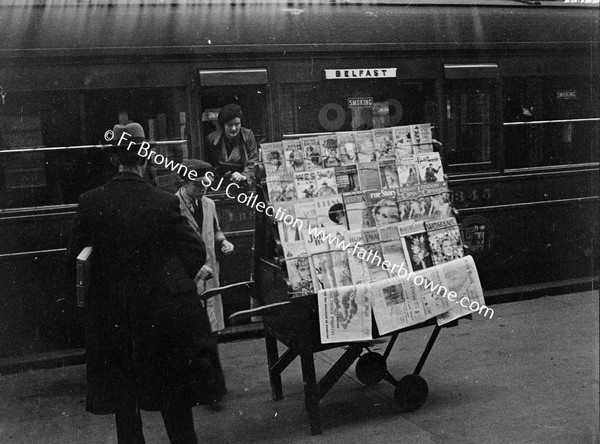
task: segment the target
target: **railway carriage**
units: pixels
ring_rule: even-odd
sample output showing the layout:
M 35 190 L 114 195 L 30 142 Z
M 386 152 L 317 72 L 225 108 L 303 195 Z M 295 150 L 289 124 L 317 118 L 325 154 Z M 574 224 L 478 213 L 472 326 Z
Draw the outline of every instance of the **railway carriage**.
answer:
M 442 156 L 464 237 L 477 263 L 483 286 L 491 297 L 596 282 L 598 273 L 598 170 L 600 134 L 599 88 L 599 10 L 597 2 L 505 1 L 310 1 L 306 2 L 246 1 L 177 2 L 109 0 L 15 1 L 0 8 L 0 359 L 83 346 L 79 313 L 75 307 L 73 286 L 63 260 L 79 194 L 107 181 L 114 172 L 103 149 L 105 132 L 118 122 L 139 121 L 161 155 L 174 160 L 204 157 L 203 137 L 214 128 L 218 108 L 228 102 L 240 103 L 245 113 L 244 126 L 252 129 L 261 143 L 307 135 L 430 122 Z M 218 192 L 214 195 L 224 230 L 238 252 L 222 261 L 223 285 L 250 278 L 255 219 L 251 209 Z M 177 185 L 168 170 L 155 167 L 150 178 L 161 188 L 174 191 Z M 248 307 L 248 297 L 241 294 L 224 302 L 227 314 Z

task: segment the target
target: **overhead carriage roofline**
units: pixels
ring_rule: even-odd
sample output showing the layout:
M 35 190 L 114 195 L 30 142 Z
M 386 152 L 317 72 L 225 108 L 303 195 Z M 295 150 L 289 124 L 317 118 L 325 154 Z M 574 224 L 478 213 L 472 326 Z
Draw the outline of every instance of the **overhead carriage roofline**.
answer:
M 28 6 L 0 5 L 0 56 L 7 58 L 33 58 L 93 56 L 154 55 L 162 54 L 188 56 L 219 53 L 230 54 L 250 53 L 393 50 L 413 51 L 458 50 L 520 50 L 535 44 L 538 49 L 564 47 L 597 49 L 599 38 L 599 14 L 590 12 L 589 8 L 563 8 L 537 7 L 512 1 L 468 2 L 401 2 L 393 5 L 388 2 L 277 2 L 261 1 L 238 3 L 216 1 L 207 3 L 162 4 L 155 2 L 133 5 L 125 0 L 74 5 L 70 2 L 53 2 L 43 7 L 35 7 L 36 2 L 22 2 Z

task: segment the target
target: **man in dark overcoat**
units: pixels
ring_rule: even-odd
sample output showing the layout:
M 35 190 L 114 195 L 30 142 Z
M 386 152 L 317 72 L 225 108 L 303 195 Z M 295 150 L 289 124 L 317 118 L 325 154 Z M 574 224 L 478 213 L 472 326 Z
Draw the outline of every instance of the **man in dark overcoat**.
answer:
M 206 313 L 196 293 L 195 277 L 210 278 L 210 270 L 206 266 L 199 272 L 206 259 L 205 247 L 200 237 L 190 227 L 180 211 L 178 197 L 157 189 L 143 179 L 146 158 L 138 155 L 138 148 L 145 139 L 142 126 L 132 123 L 125 126 L 115 125 L 113 143 L 122 143 L 113 148 L 112 156 L 119 165 L 119 174 L 108 183 L 80 196 L 69 253 L 72 260 L 84 246 L 92 246 L 90 284 L 85 304 L 86 328 L 87 389 L 86 410 L 96 414 L 116 414 L 118 443 L 144 443 L 140 410 L 161 411 L 169 439 L 174 443 L 197 443 L 191 405 L 210 403 L 224 395 L 225 386 L 214 337 L 211 333 Z

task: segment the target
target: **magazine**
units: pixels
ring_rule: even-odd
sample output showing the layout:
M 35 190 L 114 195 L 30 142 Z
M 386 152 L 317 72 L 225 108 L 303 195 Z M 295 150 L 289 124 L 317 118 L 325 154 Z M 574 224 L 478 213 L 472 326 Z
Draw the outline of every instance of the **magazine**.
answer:
M 280 174 L 275 174 L 267 177 L 266 183 L 269 201 L 273 204 L 277 202 L 281 202 L 290 201 L 298 199 L 298 195 L 293 175 L 289 173 L 282 173 Z
M 338 147 L 338 142 L 337 137 L 334 133 L 329 135 L 325 135 L 319 136 L 320 146 L 321 144 L 322 160 L 322 164 L 324 168 L 330 168 L 338 166 L 342 164 Z
M 284 155 L 286 162 L 286 170 L 293 173 L 305 170 L 303 149 L 301 141 L 298 139 L 291 140 L 283 140 L 282 142 L 284 149 Z
M 398 188 L 400 185 L 399 181 L 397 165 L 395 160 L 391 159 L 392 160 L 383 160 L 379 162 L 379 170 L 381 183 L 381 187 L 390 189 L 394 188 Z
M 405 269 L 408 269 L 407 262 L 408 262 L 404 251 L 403 245 L 400 239 L 396 240 L 383 242 L 381 244 L 383 256 L 384 260 L 388 261 L 390 265 L 386 267 L 390 278 L 396 276 L 401 266 L 404 266 Z
M 357 165 L 359 184 L 361 190 L 372 190 L 381 188 L 381 182 L 379 170 L 379 164 L 376 162 L 369 162 L 367 163 L 358 163 Z
M 311 268 L 311 273 L 313 281 L 313 286 L 316 291 L 336 287 L 335 279 L 335 275 L 333 267 L 333 256 L 328 252 L 321 253 L 310 256 Z
M 260 147 L 262 156 L 263 163 L 267 177 L 272 175 L 279 174 L 286 172 L 286 164 L 284 156 L 283 143 L 281 142 L 272 142 L 270 143 L 262 143 Z
M 397 189 L 397 199 L 399 218 L 401 222 L 418 219 L 424 215 L 421 212 L 421 207 L 419 200 L 421 192 L 418 186 L 414 186 Z
M 428 212 L 429 219 L 438 219 L 452 216 L 452 209 L 450 197 L 450 192 L 446 181 L 442 182 L 434 182 L 420 185 L 425 195 L 429 196 L 429 214 Z
M 329 252 L 332 258 L 333 270 L 336 287 L 341 287 L 346 286 L 354 284 L 353 283 L 351 272 L 347 255 L 345 251 L 340 250 L 334 251 Z
M 343 165 L 335 167 L 335 175 L 338 193 L 342 193 L 347 192 L 356 191 L 360 190 L 357 166 L 354 164 L 350 164 L 348 165 Z
M 367 210 L 365 204 L 363 194 L 360 190 L 355 192 L 350 192 L 342 194 L 347 220 L 348 228 L 351 230 L 363 229 L 363 222 L 364 214 Z
M 413 155 L 413 150 L 411 140 L 410 126 L 397 126 L 392 128 L 393 141 L 396 152 L 396 158 L 398 162 L 405 157 L 409 157 Z
M 319 138 L 315 136 L 316 137 L 305 137 L 300 139 L 302 145 L 305 163 L 305 170 L 309 171 L 322 168 L 322 153 Z
M 439 182 L 444 181 L 444 173 L 439 153 L 436 152 L 430 153 L 419 154 L 415 156 L 417 161 L 419 174 L 419 179 L 421 183 Z
M 433 266 L 433 264 L 428 244 L 428 238 L 422 222 L 421 223 L 414 225 L 420 227 L 413 231 L 409 231 L 406 228 L 402 234 L 403 238 L 402 239 L 405 256 L 408 260 L 409 271 L 419 271 Z
M 399 187 L 407 187 L 414 186 L 419 184 L 419 177 L 418 168 L 415 156 L 405 156 L 397 162 L 397 167 L 398 179 Z
M 278 220 L 277 224 L 279 235 L 280 242 L 283 244 L 296 241 L 301 241 L 302 239 L 300 235 L 299 227 L 299 223 L 294 223 L 290 224 L 286 223 L 282 220 Z M 280 215 L 280 219 L 289 214 L 295 220 L 295 204 L 292 202 L 285 202 L 278 205 L 278 210 Z
M 373 139 L 375 147 L 376 160 L 388 160 L 390 159 L 395 160 L 396 156 L 393 140 L 393 132 L 392 128 L 374 128 L 373 131 Z
M 338 194 L 335 172 L 335 168 L 323 168 L 314 171 L 315 175 L 315 185 L 317 189 L 317 196 L 324 197 L 333 195 Z
M 413 150 L 415 154 L 419 151 L 417 147 L 416 151 L 414 147 L 424 144 L 432 144 L 432 136 L 430 123 L 421 123 L 423 124 L 410 125 L 411 133 L 411 139 L 413 146 Z
M 357 255 L 359 249 L 354 247 L 363 245 L 363 239 L 362 230 L 350 230 L 343 234 L 345 242 L 348 247 L 346 251 L 352 280 L 354 284 L 358 284 L 371 281 L 368 267 L 365 260 L 359 259 Z
M 355 131 L 355 140 L 357 152 L 357 158 L 359 163 L 373 162 L 377 160 L 377 156 L 375 152 L 375 148 L 373 134 L 373 130 Z
M 427 232 L 431 254 L 434 265 L 438 265 L 447 262 L 463 257 L 464 255 L 459 228 L 455 218 L 451 217 L 448 218 L 425 222 L 425 227 Z
M 314 198 L 314 205 L 316 209 L 315 215 L 316 219 L 316 225 L 320 227 L 335 226 L 339 228 L 342 227 L 347 229 L 347 219 L 343 203 L 343 196 L 339 194 L 330 196 Z
M 286 258 L 286 266 L 288 273 L 288 277 L 292 286 L 293 296 L 300 296 L 315 293 L 311 272 L 309 256 L 304 255 L 302 256 Z
M 381 242 L 400 240 L 400 236 L 399 233 L 398 228 L 400 224 L 392 224 L 378 227 L 378 231 L 379 237 Z
M 321 342 L 325 344 L 330 343 L 339 343 L 357 341 L 363 341 L 372 339 L 372 322 L 370 302 L 366 285 L 353 285 L 320 291 L 317 293 Z
M 364 191 L 364 198 L 367 211 L 365 220 L 363 220 L 363 226 L 367 226 L 369 227 L 386 225 L 400 222 L 400 217 L 396 201 L 397 197 L 397 193 L 396 189 L 382 189 L 378 190 Z
M 308 199 L 313 198 L 317 196 L 316 175 L 316 170 L 312 171 L 300 172 L 294 173 L 294 180 L 299 200 L 300 199 Z
M 338 142 L 338 148 L 342 164 L 353 164 L 357 162 L 357 153 L 354 132 L 350 131 L 345 132 L 337 132 L 336 134 Z

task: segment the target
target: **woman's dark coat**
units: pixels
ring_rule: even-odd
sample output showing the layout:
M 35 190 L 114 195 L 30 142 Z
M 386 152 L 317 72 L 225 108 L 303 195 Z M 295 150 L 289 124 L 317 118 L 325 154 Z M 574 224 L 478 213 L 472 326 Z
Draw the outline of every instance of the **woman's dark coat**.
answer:
M 197 295 L 193 278 L 206 259 L 205 245 L 180 214 L 178 197 L 154 188 L 134 173 L 123 173 L 105 185 L 81 195 L 68 256 L 72 259 L 87 245 L 93 246 L 90 286 L 86 301 L 87 411 L 99 414 L 114 413 L 117 405 L 126 397 L 134 393 L 144 410 L 165 410 L 174 396 L 182 397 L 188 405 L 211 402 L 223 395 L 225 387 L 214 338 L 211 334 L 205 311 Z

